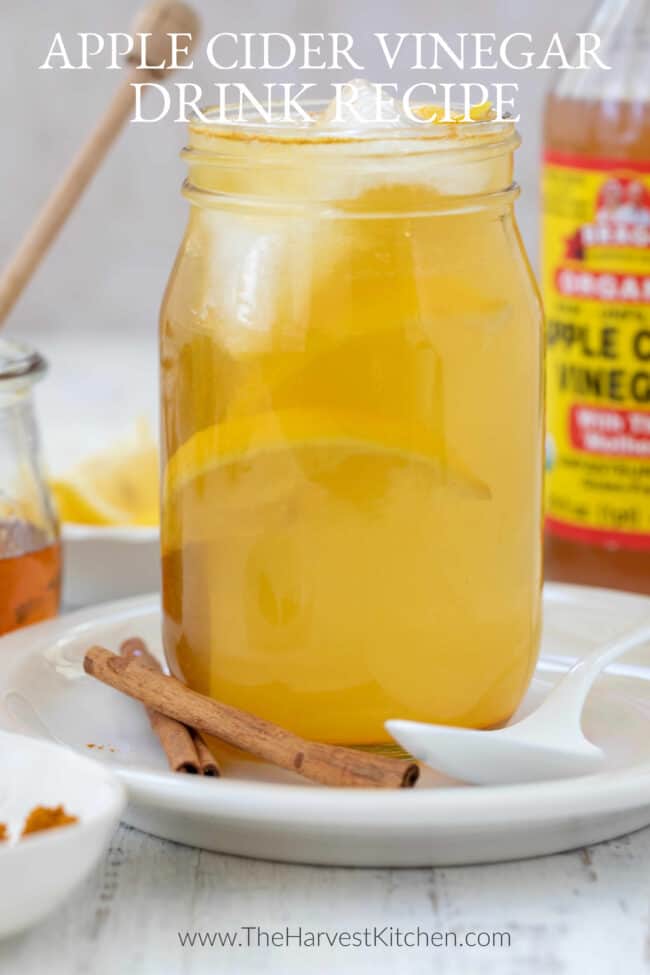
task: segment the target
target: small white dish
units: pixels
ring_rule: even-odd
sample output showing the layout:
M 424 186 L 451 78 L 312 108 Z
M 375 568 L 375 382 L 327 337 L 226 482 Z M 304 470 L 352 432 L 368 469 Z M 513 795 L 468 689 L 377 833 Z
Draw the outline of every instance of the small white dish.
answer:
M 33 738 L 0 732 L 0 821 L 8 826 L 9 840 L 0 844 L 0 938 L 19 933 L 39 921 L 56 907 L 89 873 L 107 846 L 125 805 L 125 790 L 115 776 L 104 766 L 69 749 Z M 51 807 L 62 805 L 67 813 L 78 817 L 80 822 L 19 838 L 28 812 L 40 805 Z
M 151 592 L 159 588 L 160 572 L 159 529 L 152 527 L 125 527 L 93 526 L 65 523 L 62 529 L 63 555 L 63 603 L 69 609 Z
M 161 648 L 159 596 L 152 596 L 91 608 L 8 635 L 0 640 L 0 728 L 19 730 L 61 741 L 111 767 L 128 789 L 129 805 L 124 818 L 129 824 L 163 838 L 216 851 L 265 859 L 350 866 L 408 867 L 489 862 L 554 853 L 618 836 L 650 824 L 650 662 L 647 651 L 637 650 L 608 667 L 598 679 L 586 703 L 583 720 L 584 733 L 606 754 L 603 769 L 595 774 L 531 784 L 469 787 L 426 769 L 414 790 L 329 789 L 306 784 L 296 776 L 278 771 L 262 763 L 234 760 L 220 753 L 225 775 L 220 780 L 171 774 L 141 705 L 82 674 L 81 661 L 86 648 L 95 642 L 116 650 L 124 638 L 138 633 L 157 654 Z M 545 621 L 542 653 L 533 683 L 516 720 L 532 712 L 576 661 L 608 641 L 620 638 L 648 621 L 650 599 L 589 588 L 547 585 L 544 598 Z

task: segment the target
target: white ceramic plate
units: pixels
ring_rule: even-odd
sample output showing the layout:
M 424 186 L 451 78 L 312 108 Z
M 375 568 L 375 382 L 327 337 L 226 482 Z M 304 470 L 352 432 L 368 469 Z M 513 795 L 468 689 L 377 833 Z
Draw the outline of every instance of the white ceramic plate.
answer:
M 74 679 L 83 651 L 94 642 L 115 649 L 126 636 L 140 633 L 155 650 L 160 648 L 158 597 L 147 597 L 85 610 L 5 637 L 0 642 L 0 727 L 60 740 L 114 768 L 127 787 L 130 801 L 125 821 L 163 838 L 222 852 L 286 861 L 365 866 L 421 866 L 496 861 L 551 853 L 621 835 L 650 823 L 650 647 L 630 655 L 601 676 L 587 702 L 584 724 L 587 734 L 607 752 L 607 770 L 591 776 L 529 785 L 480 788 L 463 786 L 427 772 L 416 789 L 396 792 L 327 789 L 303 784 L 299 779 L 254 762 L 225 763 L 225 777 L 218 780 L 178 776 L 165 772 L 165 761 L 139 704 L 86 677 Z M 548 586 L 545 595 L 545 629 L 541 662 L 521 713 L 531 710 L 579 655 L 650 620 L 650 599 L 577 587 Z
M 64 524 L 62 530 L 63 554 L 63 602 L 66 607 L 73 608 L 152 592 L 159 587 L 160 568 L 159 533 L 158 528 L 140 527 L 111 527 Z

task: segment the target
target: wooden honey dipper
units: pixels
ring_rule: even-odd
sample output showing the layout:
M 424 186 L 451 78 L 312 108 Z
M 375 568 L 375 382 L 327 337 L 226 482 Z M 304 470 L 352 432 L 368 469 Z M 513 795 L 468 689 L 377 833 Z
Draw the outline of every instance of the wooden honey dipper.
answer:
M 0 328 L 44 256 L 87 187 L 123 126 L 132 113 L 135 100 L 134 82 L 146 82 L 167 73 L 153 69 L 137 68 L 142 55 L 140 34 L 147 34 L 147 63 L 156 64 L 168 63 L 171 50 L 170 33 L 191 34 L 188 44 L 190 49 L 198 34 L 200 23 L 194 11 L 184 3 L 177 0 L 161 0 L 148 6 L 140 12 L 133 26 L 134 48 L 127 58 L 130 67 L 105 112 L 53 191 L 20 244 L 13 258 L 0 276 Z

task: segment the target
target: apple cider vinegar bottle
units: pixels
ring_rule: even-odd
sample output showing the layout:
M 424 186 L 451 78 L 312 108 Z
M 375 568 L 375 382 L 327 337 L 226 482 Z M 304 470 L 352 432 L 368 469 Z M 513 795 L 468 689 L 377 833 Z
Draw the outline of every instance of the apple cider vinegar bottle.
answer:
M 545 115 L 542 220 L 542 272 L 547 321 L 547 425 L 546 566 L 547 578 L 650 593 L 650 0 L 602 0 L 588 29 L 601 35 L 600 57 L 610 70 L 566 71 L 548 98 Z

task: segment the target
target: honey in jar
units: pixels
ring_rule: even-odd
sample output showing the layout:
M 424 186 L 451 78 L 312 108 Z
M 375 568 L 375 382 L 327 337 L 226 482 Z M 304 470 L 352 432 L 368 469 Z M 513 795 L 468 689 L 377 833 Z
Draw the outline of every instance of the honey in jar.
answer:
M 549 97 L 546 108 L 543 192 L 543 287 L 547 318 L 547 388 L 548 412 L 546 570 L 551 579 L 650 593 L 650 1 L 603 3 L 591 28 L 602 37 L 602 59 L 612 70 L 565 73 Z
M 52 617 L 58 612 L 61 586 L 61 557 L 58 525 L 41 465 L 39 436 L 33 407 L 32 386 L 44 373 L 47 365 L 39 354 L 27 346 L 3 339 L 0 343 L 0 634 Z
M 20 521 L 0 521 L 0 634 L 34 623 L 42 621 L 56 615 L 59 605 L 61 581 L 61 554 L 59 541 L 50 539 L 44 531 L 33 524 Z
M 388 741 L 383 722 L 391 716 L 487 729 L 506 721 L 520 703 L 535 666 L 540 630 L 543 423 L 541 306 L 514 219 L 513 153 L 519 141 L 511 124 L 488 121 L 336 132 L 320 125 L 239 128 L 193 123 L 187 152 L 189 223 L 167 291 L 161 318 L 163 450 L 162 519 L 164 642 L 171 669 L 192 687 L 317 740 L 370 745 Z

